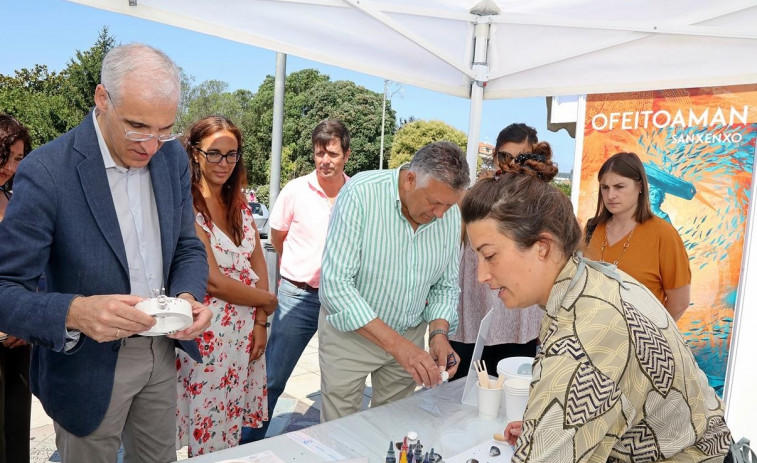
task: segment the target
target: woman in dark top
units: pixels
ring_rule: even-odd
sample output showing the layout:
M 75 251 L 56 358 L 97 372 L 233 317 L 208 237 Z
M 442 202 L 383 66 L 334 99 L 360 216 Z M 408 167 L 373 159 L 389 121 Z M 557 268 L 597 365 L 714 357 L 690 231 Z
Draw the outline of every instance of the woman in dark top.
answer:
M 0 463 L 11 462 L 29 462 L 30 458 L 29 445 L 31 394 L 29 387 L 30 346 L 23 340 L 0 332 L 0 407 Z M 12 179 L 21 160 L 31 149 L 29 131 L 10 115 L 0 114 L 0 192 L 0 221 L 2 220 L 11 197 Z

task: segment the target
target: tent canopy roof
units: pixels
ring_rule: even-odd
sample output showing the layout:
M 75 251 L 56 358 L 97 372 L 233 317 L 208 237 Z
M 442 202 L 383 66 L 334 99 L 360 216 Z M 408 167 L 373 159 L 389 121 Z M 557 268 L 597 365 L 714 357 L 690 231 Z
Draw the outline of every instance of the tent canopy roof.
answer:
M 609 2 L 596 0 L 481 0 L 258 0 L 254 1 L 220 0 L 70 0 L 77 3 L 168 24 L 461 97 L 471 97 L 471 82 L 485 83 L 484 98 L 491 99 L 727 85 L 757 82 L 757 0 L 714 2 L 710 0 L 622 0 Z M 473 63 L 475 33 L 489 38 L 485 62 Z

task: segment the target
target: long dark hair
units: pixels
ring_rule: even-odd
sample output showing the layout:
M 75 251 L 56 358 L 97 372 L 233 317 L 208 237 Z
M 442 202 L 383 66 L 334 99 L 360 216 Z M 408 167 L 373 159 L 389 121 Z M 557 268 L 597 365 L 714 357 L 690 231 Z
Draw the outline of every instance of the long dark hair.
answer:
M 615 154 L 606 160 L 601 167 L 597 175 L 597 180 L 600 181 L 607 173 L 613 173 L 621 176 L 641 183 L 641 193 L 638 199 L 635 215 L 635 219 L 637 223 L 642 224 L 653 217 L 651 210 L 649 199 L 649 186 L 646 174 L 642 163 L 638 156 L 634 153 L 628 152 L 620 152 Z M 607 222 L 613 216 L 606 208 L 600 192 L 597 197 L 597 204 L 595 216 L 588 221 L 586 227 L 587 243 L 589 242 L 591 234 L 598 224 Z
M 31 150 L 31 138 L 28 130 L 18 120 L 11 116 L 6 114 L 0 114 L 0 170 L 4 167 L 9 160 L 10 152 L 10 147 L 19 140 L 23 141 L 24 147 L 24 155 L 28 154 Z M 8 190 L 12 189 L 12 183 L 13 179 L 11 178 L 4 185 L 0 185 L 3 189 Z
M 196 156 L 203 155 L 197 149 L 204 138 L 222 131 L 230 131 L 237 140 L 237 150 L 241 156 L 242 138 L 241 131 L 227 118 L 220 116 L 208 116 L 193 124 L 184 143 L 189 159 L 191 171 L 191 190 L 194 208 L 201 213 L 206 221 L 212 220 L 201 189 L 202 175 Z M 226 218 L 231 230 L 233 241 L 239 246 L 244 234 L 242 224 L 241 209 L 248 207 L 241 187 L 247 184 L 243 159 L 240 157 L 239 161 L 235 164 L 232 173 L 223 186 L 221 191 L 222 201 L 225 207 Z

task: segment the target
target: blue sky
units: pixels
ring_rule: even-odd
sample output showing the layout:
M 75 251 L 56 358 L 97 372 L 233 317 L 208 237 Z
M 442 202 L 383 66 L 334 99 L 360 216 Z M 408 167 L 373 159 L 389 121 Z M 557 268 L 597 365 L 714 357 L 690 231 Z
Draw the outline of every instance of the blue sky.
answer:
M 275 73 L 275 52 L 178 28 L 100 10 L 61 0 L 0 0 L 0 16 L 3 24 L 5 43 L 0 49 L 0 73 L 12 76 L 15 70 L 43 63 L 56 72 L 62 70 L 77 51 L 89 49 L 95 42 L 102 27 L 107 26 L 111 35 L 120 43 L 143 42 L 165 51 L 198 83 L 212 79 L 228 82 L 230 90 L 241 88 L 256 91 L 266 75 Z M 573 165 L 574 141 L 565 130 L 555 133 L 546 129 L 546 105 L 544 97 L 486 101 L 483 105 L 482 125 L 480 140 L 493 144 L 499 131 L 509 123 L 524 122 L 536 128 L 540 139 L 548 141 L 552 146 L 561 172 L 570 171 Z M 412 86 L 407 85 L 390 99 L 398 118 L 439 119 L 467 133 L 469 120 L 469 100 L 450 96 Z M 379 93 L 383 92 L 383 79 L 312 61 L 289 55 L 287 59 L 287 73 L 309 68 L 315 68 L 330 76 L 332 80 L 350 80 Z

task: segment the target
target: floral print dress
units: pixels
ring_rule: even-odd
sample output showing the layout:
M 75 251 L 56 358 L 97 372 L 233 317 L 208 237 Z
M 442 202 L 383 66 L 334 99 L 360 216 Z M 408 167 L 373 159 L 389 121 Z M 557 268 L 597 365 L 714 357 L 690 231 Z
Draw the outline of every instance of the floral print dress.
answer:
M 210 327 L 196 341 L 203 358 L 203 364 L 198 364 L 182 351 L 177 351 L 178 388 L 177 405 L 177 448 L 188 445 L 188 456 L 204 454 L 238 445 L 242 426 L 257 428 L 268 418 L 265 354 L 255 361 L 249 361 L 256 308 L 231 304 L 206 294 L 204 302 L 214 312 Z M 242 211 L 244 236 L 240 246 L 235 245 L 225 233 L 197 213 L 196 221 L 207 234 L 220 271 L 225 275 L 253 286 L 259 278 L 251 268 L 250 259 L 254 249 L 256 233 L 251 212 L 246 208 Z

